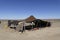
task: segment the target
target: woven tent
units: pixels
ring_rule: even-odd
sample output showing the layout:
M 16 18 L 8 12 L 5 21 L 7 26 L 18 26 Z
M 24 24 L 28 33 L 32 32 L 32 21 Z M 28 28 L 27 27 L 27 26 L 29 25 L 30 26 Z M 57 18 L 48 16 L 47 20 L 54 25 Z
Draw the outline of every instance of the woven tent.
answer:
M 51 25 L 51 23 L 49 22 L 38 19 L 37 19 L 33 21 L 35 23 L 35 27 L 41 27 L 39 28 L 50 27 Z
M 35 20 L 37 19 L 35 17 L 31 15 L 31 16 L 25 19 L 26 22 L 33 22 L 31 21 Z

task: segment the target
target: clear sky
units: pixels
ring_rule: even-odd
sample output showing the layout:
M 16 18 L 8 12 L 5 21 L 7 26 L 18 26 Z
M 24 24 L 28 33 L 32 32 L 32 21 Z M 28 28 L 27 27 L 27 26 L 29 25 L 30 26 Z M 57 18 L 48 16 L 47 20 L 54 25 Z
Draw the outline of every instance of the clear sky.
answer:
M 60 0 L 0 0 L 0 19 L 24 19 L 30 16 L 31 15 L 35 16 L 36 18 L 43 19 L 49 19 L 54 18 L 52 19 L 57 18 L 57 19 L 60 18 Z

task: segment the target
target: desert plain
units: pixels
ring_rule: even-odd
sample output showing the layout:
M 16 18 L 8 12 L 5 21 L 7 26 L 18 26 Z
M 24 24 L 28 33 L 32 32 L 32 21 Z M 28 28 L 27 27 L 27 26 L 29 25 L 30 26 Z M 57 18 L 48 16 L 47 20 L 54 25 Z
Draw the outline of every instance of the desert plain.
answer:
M 60 40 L 60 20 L 56 21 L 51 21 L 51 27 L 41 28 L 39 30 L 27 31 L 27 30 L 23 33 L 18 32 L 13 29 L 7 28 L 0 28 L 0 40 Z

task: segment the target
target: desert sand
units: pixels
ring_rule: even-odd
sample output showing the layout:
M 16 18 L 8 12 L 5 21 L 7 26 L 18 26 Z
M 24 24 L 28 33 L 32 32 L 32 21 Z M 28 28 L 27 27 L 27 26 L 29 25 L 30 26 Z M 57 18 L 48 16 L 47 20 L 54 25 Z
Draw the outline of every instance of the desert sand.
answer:
M 58 22 L 52 22 L 51 25 L 52 23 L 51 27 L 41 28 L 39 30 L 29 31 L 26 30 L 24 33 L 21 33 L 9 28 L 0 28 L 0 40 L 60 40 L 60 21 Z

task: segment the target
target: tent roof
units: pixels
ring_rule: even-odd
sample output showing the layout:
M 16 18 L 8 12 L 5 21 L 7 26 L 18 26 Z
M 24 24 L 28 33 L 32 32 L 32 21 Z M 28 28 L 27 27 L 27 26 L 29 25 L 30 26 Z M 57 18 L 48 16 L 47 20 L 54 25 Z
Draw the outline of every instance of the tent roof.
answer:
M 30 22 L 36 19 L 35 17 L 31 15 L 31 16 L 25 19 L 26 22 Z

